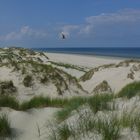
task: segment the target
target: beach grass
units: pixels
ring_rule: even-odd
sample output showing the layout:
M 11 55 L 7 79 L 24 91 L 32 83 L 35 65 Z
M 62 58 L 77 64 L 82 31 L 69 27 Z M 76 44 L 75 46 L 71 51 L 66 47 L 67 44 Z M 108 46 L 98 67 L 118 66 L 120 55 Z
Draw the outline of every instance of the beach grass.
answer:
M 101 133 L 103 138 L 103 140 L 117 140 L 119 138 L 120 132 L 120 125 L 118 119 L 114 117 L 113 117 L 109 120 L 107 120 L 103 121 L 99 119 L 98 121 L 98 125 L 97 129 L 101 130 L 98 132 Z
M 2 114 L 0 117 L 0 136 L 1 138 L 6 137 L 10 137 L 11 133 L 12 134 L 10 122 L 6 114 Z
M 101 110 L 110 110 L 110 107 L 109 104 L 107 103 L 112 101 L 114 97 L 113 94 L 97 94 L 93 96 L 89 98 L 88 98 L 87 102 L 92 110 L 93 110 L 94 113 L 96 113 Z
M 137 95 L 140 95 L 140 82 L 135 82 L 131 83 L 127 85 L 123 88 L 122 89 L 118 94 L 118 97 L 127 97 L 129 99 Z
M 0 107 L 8 107 L 18 110 L 19 108 L 19 103 L 15 97 L 8 96 L 4 95 L 6 96 L 0 96 Z
M 68 101 L 68 99 L 54 98 L 39 96 L 35 96 L 37 97 L 33 97 L 31 100 L 27 101 L 24 101 L 20 106 L 20 108 L 21 110 L 25 110 L 33 108 L 37 108 L 48 107 L 64 107 L 65 103 L 66 105 Z
M 91 110 L 95 113 L 99 111 L 100 110 L 110 110 L 110 108 L 108 104 L 108 102 L 112 101 L 114 96 L 110 94 L 96 94 L 96 95 L 89 97 L 77 97 L 70 99 L 68 103 L 62 110 L 58 111 L 56 115 L 58 120 L 61 122 L 62 121 L 68 118 L 72 112 L 73 111 L 77 110 L 80 106 L 86 104 L 90 106 Z
M 73 111 L 77 109 L 79 109 L 77 108 L 81 106 L 81 105 L 86 103 L 87 98 L 78 97 L 74 97 L 70 99 L 69 98 L 68 102 L 64 108 L 61 109 L 63 110 L 58 111 L 56 115 L 58 121 L 60 121 L 60 122 L 68 118 L 69 116 L 72 112 Z
M 66 123 L 65 122 L 62 126 L 58 127 L 57 131 L 58 135 L 58 139 L 61 140 L 68 140 L 68 138 L 72 135 L 72 131 L 70 129 L 68 124 Z

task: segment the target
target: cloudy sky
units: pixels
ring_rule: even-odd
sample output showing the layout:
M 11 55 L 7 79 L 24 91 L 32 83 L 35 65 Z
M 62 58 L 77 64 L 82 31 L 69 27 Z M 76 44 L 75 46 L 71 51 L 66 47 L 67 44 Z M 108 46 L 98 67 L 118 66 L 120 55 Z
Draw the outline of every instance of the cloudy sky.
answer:
M 140 0 L 0 0 L 0 46 L 7 46 L 34 47 L 140 47 Z M 67 37 L 66 41 L 60 38 L 60 32 L 64 32 Z

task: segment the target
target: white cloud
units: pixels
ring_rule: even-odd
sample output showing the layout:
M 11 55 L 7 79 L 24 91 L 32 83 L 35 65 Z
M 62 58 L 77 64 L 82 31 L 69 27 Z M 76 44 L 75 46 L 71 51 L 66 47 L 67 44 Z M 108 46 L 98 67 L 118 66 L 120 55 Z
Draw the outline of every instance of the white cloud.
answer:
M 84 26 L 82 26 L 81 30 L 80 28 L 80 33 L 87 34 L 92 33 L 90 32 L 94 32 L 94 29 L 97 27 L 102 26 L 109 25 L 113 24 L 115 29 L 115 26 L 117 26 L 117 24 L 124 24 L 128 25 L 129 24 L 133 24 L 139 22 L 140 22 L 140 10 L 130 9 L 123 9 L 125 10 L 121 10 L 114 13 L 103 13 L 99 15 L 95 16 L 91 16 L 86 18 Z
M 47 33 L 43 31 L 37 30 L 35 30 L 31 28 L 28 26 L 23 26 L 19 31 L 11 32 L 5 35 L 1 35 L 0 38 L 1 41 L 6 41 L 17 40 L 25 38 L 43 38 L 47 37 Z
M 98 38 L 100 41 L 100 38 L 109 39 L 117 37 L 124 38 L 128 38 L 126 37 L 132 38 L 140 36 L 140 26 L 139 28 L 140 20 L 140 10 L 132 9 L 126 9 L 111 13 L 102 13 L 98 15 L 94 16 L 90 16 L 86 18 L 85 19 L 81 24 L 74 25 L 68 24 L 62 25 L 62 24 L 58 26 L 57 25 L 47 29 L 48 32 L 41 30 L 32 29 L 32 28 L 28 26 L 24 26 L 22 27 L 17 31 L 12 31 L 5 35 L 1 35 L 0 37 L 0 41 L 7 41 L 7 42 L 12 40 L 15 41 L 25 39 L 41 39 L 43 38 L 46 42 L 46 38 L 55 38 L 58 32 L 60 33 L 63 32 L 66 36 L 70 36 L 74 38 L 76 37 L 79 38 L 85 37 L 88 38 Z
M 89 23 L 94 24 L 98 24 L 96 23 L 100 24 L 108 22 L 127 22 L 125 21 L 130 22 L 134 22 L 138 20 L 140 20 L 140 10 L 128 9 L 124 9 L 126 10 L 121 10 L 115 13 L 103 13 L 97 16 L 93 16 L 86 18 L 86 22 Z

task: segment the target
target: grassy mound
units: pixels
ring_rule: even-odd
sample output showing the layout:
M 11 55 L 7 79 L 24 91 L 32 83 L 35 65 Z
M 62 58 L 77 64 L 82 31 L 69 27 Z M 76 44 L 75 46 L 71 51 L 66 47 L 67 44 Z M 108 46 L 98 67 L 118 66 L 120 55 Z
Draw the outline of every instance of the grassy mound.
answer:
M 123 88 L 122 89 L 118 94 L 118 97 L 124 97 L 131 98 L 137 95 L 140 95 L 140 82 L 135 82 L 131 83 L 127 85 Z

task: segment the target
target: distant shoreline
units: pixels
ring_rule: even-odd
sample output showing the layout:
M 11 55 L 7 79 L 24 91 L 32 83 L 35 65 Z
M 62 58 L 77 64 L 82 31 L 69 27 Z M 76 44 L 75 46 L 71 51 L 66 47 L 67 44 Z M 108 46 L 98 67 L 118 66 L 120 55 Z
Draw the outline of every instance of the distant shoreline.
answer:
M 70 54 L 86 56 L 103 57 L 115 58 L 120 59 L 140 59 L 140 48 L 33 48 L 33 50 L 45 52 L 52 53 L 66 54 Z
M 104 58 L 108 59 L 112 58 L 120 60 L 121 58 L 121 60 L 125 59 L 123 60 L 130 59 L 136 59 L 140 60 L 140 58 L 134 58 L 122 57 L 107 55 L 98 55 L 90 54 L 86 54 L 82 53 L 84 54 L 80 53 L 75 53 L 61 52 L 55 52 L 45 51 L 45 53 L 54 54 L 58 54 L 71 55 L 82 56 L 87 57 L 91 57 Z M 43 50 L 43 52 L 44 52 L 44 51 Z

